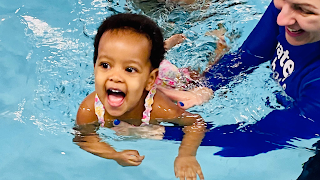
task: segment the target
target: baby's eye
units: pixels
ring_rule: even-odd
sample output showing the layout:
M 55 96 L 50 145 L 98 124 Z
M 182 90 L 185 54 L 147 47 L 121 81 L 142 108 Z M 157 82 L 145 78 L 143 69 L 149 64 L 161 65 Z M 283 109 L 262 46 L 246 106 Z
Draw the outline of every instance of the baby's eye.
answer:
M 132 73 L 137 72 L 137 69 L 133 67 L 127 67 L 125 70 L 128 72 Z
M 102 63 L 100 64 L 103 68 L 107 69 L 110 68 L 110 65 L 107 63 Z

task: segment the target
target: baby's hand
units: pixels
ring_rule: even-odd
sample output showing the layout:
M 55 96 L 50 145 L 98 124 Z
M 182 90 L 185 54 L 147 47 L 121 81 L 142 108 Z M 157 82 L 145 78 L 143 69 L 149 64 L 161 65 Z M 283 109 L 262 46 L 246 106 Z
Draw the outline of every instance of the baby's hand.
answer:
M 174 166 L 175 176 L 181 180 L 196 180 L 197 178 L 197 173 L 200 179 L 200 180 L 204 180 L 204 176 L 203 176 L 201 168 L 198 162 L 195 157 L 195 156 L 179 156 L 175 158 Z
M 138 151 L 134 150 L 123 150 L 125 151 L 118 152 L 116 153 L 115 158 L 113 158 L 119 165 L 124 166 L 137 166 L 141 164 L 145 156 L 140 156 Z

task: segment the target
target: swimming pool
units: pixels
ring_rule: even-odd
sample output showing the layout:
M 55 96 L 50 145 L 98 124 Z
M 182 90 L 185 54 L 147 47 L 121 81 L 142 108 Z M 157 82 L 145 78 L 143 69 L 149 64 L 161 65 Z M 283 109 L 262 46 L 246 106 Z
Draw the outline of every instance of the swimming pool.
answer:
M 123 168 L 113 161 L 103 159 L 82 150 L 72 142 L 74 121 L 78 106 L 85 96 L 94 89 L 92 71 L 93 73 L 92 58 L 93 50 L 92 39 L 101 20 L 115 12 L 124 12 L 145 13 L 157 21 L 164 30 L 166 38 L 175 33 L 184 33 L 188 37 L 187 41 L 168 52 L 167 58 L 178 66 L 189 66 L 203 68 L 215 46 L 213 37 L 204 36 L 205 32 L 216 28 L 218 23 L 224 23 L 230 35 L 239 36 L 232 43 L 233 49 L 239 46 L 249 34 L 270 1 L 266 0 L 257 1 L 253 0 L 233 1 L 213 0 L 209 8 L 193 11 L 186 7 L 178 7 L 168 4 L 155 5 L 155 2 L 113 1 L 94 0 L 90 1 L 58 0 L 52 2 L 36 0 L 12 1 L 0 2 L 0 50 L 1 54 L 0 79 L 0 117 L 1 147 L 0 180 L 77 179 L 110 179 L 115 180 L 130 179 L 174 179 L 173 164 L 179 144 L 175 141 L 158 141 L 146 139 L 124 140 L 114 135 L 111 130 L 104 129 L 99 131 L 108 136 L 108 142 L 118 149 L 136 149 L 146 157 L 140 166 Z M 296 179 L 302 171 L 302 165 L 313 153 L 304 147 L 309 147 L 320 138 L 306 139 L 292 138 L 288 143 L 296 146 L 285 145 L 277 150 L 271 150 L 250 156 L 232 157 L 212 155 L 221 151 L 222 147 L 210 146 L 200 146 L 197 157 L 206 179 L 213 180 L 243 179 L 276 180 L 280 179 L 287 180 Z M 241 122 L 245 125 L 254 123 L 274 108 L 283 108 L 276 101 L 273 92 L 280 89 L 269 76 L 271 72 L 267 64 L 263 64 L 252 73 L 234 81 L 229 86 L 232 90 L 224 89 L 217 91 L 213 100 L 203 106 L 196 107 L 189 110 L 201 114 L 207 122 L 214 123 L 213 127 Z

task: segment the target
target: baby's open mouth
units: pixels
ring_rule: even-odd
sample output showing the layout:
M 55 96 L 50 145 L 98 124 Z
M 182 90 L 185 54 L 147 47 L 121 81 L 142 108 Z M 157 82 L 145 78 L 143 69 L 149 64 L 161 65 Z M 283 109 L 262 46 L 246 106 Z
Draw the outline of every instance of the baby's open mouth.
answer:
M 121 106 L 124 101 L 124 99 L 126 95 L 125 93 L 118 89 L 115 89 L 111 88 L 107 90 L 108 98 L 108 102 L 111 106 L 115 106 L 116 107 Z

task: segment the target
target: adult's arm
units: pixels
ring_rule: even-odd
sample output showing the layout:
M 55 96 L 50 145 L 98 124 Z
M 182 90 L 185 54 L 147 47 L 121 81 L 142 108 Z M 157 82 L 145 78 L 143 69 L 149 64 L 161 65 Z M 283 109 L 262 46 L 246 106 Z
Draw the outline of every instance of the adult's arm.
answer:
M 255 124 L 262 131 L 267 133 L 271 133 L 285 137 L 285 136 L 293 138 L 294 137 L 307 139 L 313 137 L 314 137 L 317 133 L 319 137 L 320 129 L 320 93 L 319 95 L 320 87 L 320 66 L 311 72 L 303 79 L 299 91 L 299 95 L 297 99 L 287 108 L 283 110 L 274 110 Z M 289 140 L 290 138 L 286 139 Z
M 279 27 L 277 24 L 277 17 L 279 10 L 275 8 L 274 4 L 275 3 L 271 2 L 261 19 L 240 48 L 236 51 L 232 53 L 224 55 L 218 64 L 211 67 L 205 74 L 208 84 L 211 89 L 216 90 L 225 85 L 231 81 L 233 77 L 249 69 L 248 68 L 256 66 L 264 62 L 272 59 L 277 43 L 277 37 L 279 33 Z
M 272 59 L 277 43 L 277 37 L 279 33 L 279 27 L 277 24 L 277 17 L 279 10 L 275 8 L 273 2 L 271 2 L 264 14 L 254 29 L 240 48 L 236 51 L 232 53 L 226 54 L 222 57 L 218 64 L 212 66 L 204 73 L 208 88 L 204 87 L 188 91 L 183 91 L 161 88 L 160 90 L 164 92 L 171 99 L 178 102 L 178 106 L 184 109 L 187 109 L 195 105 L 199 105 L 211 99 L 214 91 L 227 84 L 237 75 L 241 72 L 247 71 L 249 74 L 248 68 L 257 66 L 259 64 Z
M 281 110 L 274 110 L 256 123 L 239 129 L 239 126 L 235 124 L 218 127 L 207 133 L 203 141 L 203 145 L 211 145 L 223 147 L 223 150 L 216 153 L 216 155 L 228 156 L 251 156 L 277 149 L 293 146 L 290 142 L 290 140 L 298 138 L 299 139 L 309 139 L 319 137 L 320 131 L 320 93 L 316 93 L 320 91 L 320 78 L 316 78 L 317 70 L 319 73 L 320 67 L 312 72 L 304 79 L 304 83 L 301 84 L 300 95 L 292 105 L 285 109 Z

